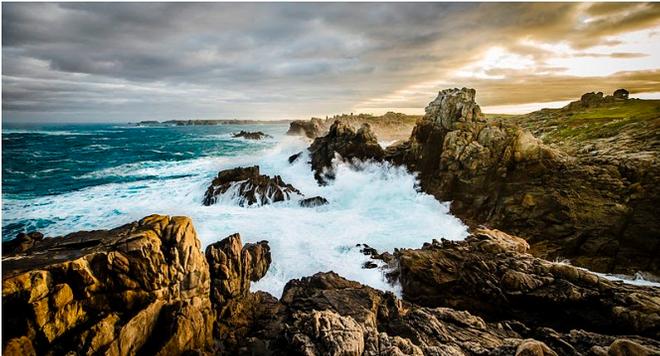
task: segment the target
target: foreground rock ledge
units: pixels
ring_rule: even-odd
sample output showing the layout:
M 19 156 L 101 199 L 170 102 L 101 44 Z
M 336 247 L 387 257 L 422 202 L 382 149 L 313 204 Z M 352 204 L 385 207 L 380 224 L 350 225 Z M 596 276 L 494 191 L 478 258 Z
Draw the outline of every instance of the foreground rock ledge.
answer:
M 3 257 L 3 353 L 7 355 L 62 354 L 148 355 L 215 354 L 291 355 L 653 355 L 660 352 L 658 337 L 659 308 L 657 289 L 629 287 L 601 280 L 589 272 L 536 259 L 526 254 L 527 244 L 522 240 L 497 231 L 481 230 L 462 243 L 429 244 L 420 250 L 403 250 L 395 253 L 406 301 L 328 272 L 288 282 L 280 301 L 264 292 L 249 292 L 249 284 L 265 275 L 272 260 L 267 241 L 243 245 L 237 233 L 207 247 L 205 259 L 190 219 L 154 215 L 112 230 L 80 232 L 58 238 L 38 239 L 29 249 Z M 551 316 L 543 308 L 567 308 L 568 313 Z M 593 326 L 590 320 L 601 322 L 612 317 L 612 321 Z M 560 318 L 566 323 L 550 329 Z M 438 305 L 457 305 L 466 311 Z
M 185 217 L 170 217 L 154 215 L 112 230 L 102 231 L 78 232 L 61 238 L 45 238 L 24 253 L 3 258 L 3 348 L 6 355 L 53 354 L 65 354 L 70 351 L 80 354 L 133 355 L 138 353 L 164 355 L 180 354 L 184 350 L 200 349 L 211 344 L 214 316 L 209 298 L 210 286 L 209 269 L 190 219 Z

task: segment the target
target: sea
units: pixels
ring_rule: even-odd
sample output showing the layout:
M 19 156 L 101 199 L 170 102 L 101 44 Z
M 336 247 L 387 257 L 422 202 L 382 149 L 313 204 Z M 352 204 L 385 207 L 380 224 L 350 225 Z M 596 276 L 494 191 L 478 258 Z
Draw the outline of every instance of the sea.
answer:
M 401 168 L 385 163 L 365 163 L 357 167 L 336 161 L 336 179 L 325 186 L 319 186 L 313 177 L 306 150 L 310 143 L 306 138 L 285 135 L 289 126 L 282 124 L 194 126 L 108 124 L 76 124 L 16 125 L 2 124 L 2 240 L 12 239 L 20 232 L 40 231 L 51 238 L 82 230 L 109 229 L 140 219 L 151 214 L 180 215 L 191 217 L 203 247 L 238 232 L 244 242 L 269 241 L 273 262 L 266 276 L 251 287 L 255 290 L 263 290 L 279 297 L 287 281 L 323 271 L 330 271 L 379 289 L 398 293 L 398 287 L 384 280 L 383 270 L 361 268 L 368 259 L 356 245 L 365 243 L 381 252 L 402 248 L 416 248 L 433 239 L 461 240 L 467 236 L 467 227 L 449 212 L 449 205 L 419 191 L 417 177 Z M 278 175 L 309 197 L 320 195 L 329 201 L 328 205 L 312 208 L 298 206 L 298 199 L 261 206 L 241 207 L 231 199 L 220 199 L 216 205 L 202 206 L 202 200 L 207 187 L 220 170 L 259 164 L 262 174 Z M 273 137 L 257 141 L 231 137 L 233 133 L 241 130 L 265 132 Z M 290 165 L 288 156 L 302 151 L 303 158 Z

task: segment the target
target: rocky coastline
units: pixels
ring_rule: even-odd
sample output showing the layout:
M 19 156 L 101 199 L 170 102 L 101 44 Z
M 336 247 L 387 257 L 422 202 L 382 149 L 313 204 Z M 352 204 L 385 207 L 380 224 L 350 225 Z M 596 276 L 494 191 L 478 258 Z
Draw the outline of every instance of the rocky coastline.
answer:
M 660 273 L 660 223 L 656 215 L 660 205 L 658 152 L 651 142 L 642 156 L 624 148 L 621 157 L 602 150 L 603 140 L 634 136 L 633 126 L 625 126 L 612 136 L 592 138 L 590 154 L 554 143 L 541 117 L 557 120 L 565 114 L 630 103 L 627 91 L 618 90 L 611 96 L 591 93 L 548 116 L 544 110 L 511 120 L 486 118 L 476 101 L 474 89 L 444 89 L 426 108 L 426 114 L 411 128 L 409 137 L 384 149 L 378 144 L 378 130 L 366 121 L 357 129 L 345 119 L 292 122 L 290 132 L 314 139 L 308 149 L 310 169 L 320 185 L 334 180 L 333 162 L 339 159 L 358 167 L 363 160 L 403 166 L 419 175 L 420 189 L 442 201 L 451 201 L 451 212 L 470 226 L 470 235 L 463 241 L 433 240 L 416 249 L 402 249 L 381 253 L 365 245 L 360 250 L 374 261 L 363 268 L 381 268 L 384 277 L 401 289 L 400 297 L 371 288 L 328 271 L 288 282 L 281 297 L 250 290 L 250 285 L 267 274 L 272 258 L 268 241 L 243 244 L 238 232 L 208 245 L 204 253 L 190 218 L 153 215 L 111 230 L 83 231 L 60 237 L 45 237 L 35 231 L 3 244 L 3 354 L 11 355 L 180 355 L 184 354 L 309 355 L 660 355 L 660 289 L 614 282 L 590 271 L 630 274 L 642 272 L 652 279 Z M 295 198 L 302 207 L 316 207 L 329 203 L 324 197 L 308 197 L 278 176 L 262 175 L 255 165 L 221 171 L 208 188 L 202 203 L 209 206 L 228 193 L 241 206 L 273 204 Z M 301 152 L 289 157 L 289 164 L 305 156 Z M 552 262 L 566 257 L 572 263 Z

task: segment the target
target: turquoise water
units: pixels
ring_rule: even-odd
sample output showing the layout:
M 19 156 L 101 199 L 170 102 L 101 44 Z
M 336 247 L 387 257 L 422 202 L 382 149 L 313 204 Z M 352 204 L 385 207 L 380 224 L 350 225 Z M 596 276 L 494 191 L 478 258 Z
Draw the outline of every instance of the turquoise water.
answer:
M 115 183 L 136 183 L 154 180 L 168 181 L 191 176 L 191 172 L 169 172 L 149 171 L 165 164 L 174 164 L 201 157 L 228 157 L 241 153 L 247 153 L 272 144 L 273 141 L 250 142 L 231 138 L 230 134 L 241 129 L 279 132 L 287 128 L 282 125 L 236 126 L 231 125 L 174 127 L 168 126 L 141 127 L 125 125 L 105 125 L 31 125 L 3 127 L 2 138 L 3 240 L 14 238 L 18 232 L 45 228 L 58 222 L 47 219 L 27 219 L 20 216 L 20 206 L 38 197 L 53 196 L 87 188 Z M 138 190 L 147 189 L 146 185 L 135 184 L 132 189 Z
M 416 190 L 417 178 L 404 169 L 377 163 L 365 163 L 358 168 L 341 163 L 336 165 L 337 179 L 326 186 L 317 186 L 306 156 L 292 164 L 286 160 L 290 155 L 305 150 L 310 142 L 302 138 L 286 136 L 287 125 L 148 127 L 106 124 L 98 125 L 3 126 L 2 225 L 3 239 L 12 239 L 18 232 L 38 230 L 49 236 L 59 236 L 76 231 L 113 228 L 151 214 L 182 215 L 191 217 L 203 247 L 238 231 L 245 242 L 269 240 L 273 259 L 268 275 L 252 286 L 279 296 L 286 281 L 319 272 L 332 270 L 348 278 L 382 289 L 396 291 L 396 287 L 388 285 L 379 269 L 362 270 L 361 265 L 367 258 L 354 246 L 363 242 L 381 251 L 392 250 L 396 247 L 418 247 L 433 238 L 463 239 L 467 234 L 466 227 L 449 213 L 448 205 Z M 221 199 L 217 204 L 207 207 L 201 204 L 205 190 L 219 170 L 255 164 L 260 166 L 262 174 L 278 175 L 309 197 L 320 195 L 330 200 L 328 205 L 316 208 L 301 208 L 295 200 L 258 207 L 240 207 L 231 198 Z M 233 138 L 231 134 L 240 130 L 259 130 L 274 136 L 262 142 Z

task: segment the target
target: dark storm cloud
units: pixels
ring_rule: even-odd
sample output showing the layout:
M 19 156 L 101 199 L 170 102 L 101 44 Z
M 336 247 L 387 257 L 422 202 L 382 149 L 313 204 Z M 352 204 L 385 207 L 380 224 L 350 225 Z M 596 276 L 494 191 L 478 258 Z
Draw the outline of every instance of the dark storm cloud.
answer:
M 635 4 L 610 6 L 567 3 L 555 4 L 482 4 L 475 3 L 359 4 L 194 3 L 3 3 L 3 117 L 7 120 L 88 120 L 208 117 L 273 118 L 301 117 L 349 110 L 357 104 L 422 81 L 442 78 L 469 62 L 478 60 L 487 48 L 497 45 L 541 61 L 550 54 L 540 49 L 520 45 L 517 40 L 523 38 L 547 42 L 566 41 L 576 49 L 611 43 L 615 34 L 657 25 L 660 7 L 655 4 Z M 617 58 L 636 58 L 645 54 L 621 51 Z M 579 16 L 593 16 L 593 21 L 581 23 Z

